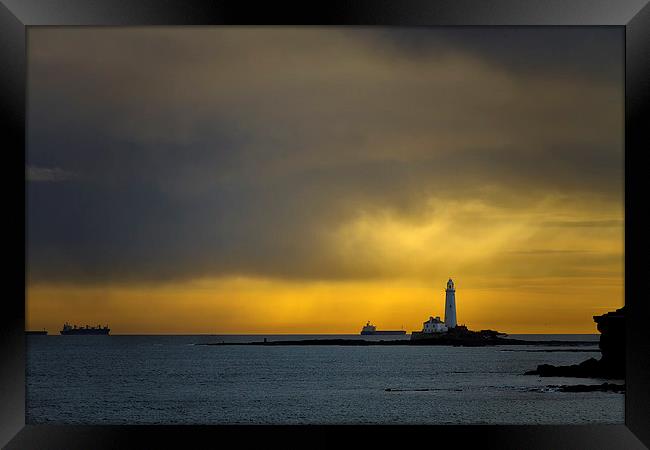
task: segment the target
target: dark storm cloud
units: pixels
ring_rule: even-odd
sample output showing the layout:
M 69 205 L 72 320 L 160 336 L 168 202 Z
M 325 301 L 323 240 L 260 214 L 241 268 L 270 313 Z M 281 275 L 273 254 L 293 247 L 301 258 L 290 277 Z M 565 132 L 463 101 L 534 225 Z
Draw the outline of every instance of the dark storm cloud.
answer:
M 358 278 L 378 275 L 372 266 L 342 264 L 327 235 L 362 212 L 387 211 L 416 223 L 430 213 L 429 199 L 477 200 L 512 211 L 532 203 L 550 191 L 620 200 L 622 189 L 622 78 L 619 72 L 621 36 L 617 30 L 455 30 L 451 31 L 360 29 L 265 30 L 255 29 L 104 29 L 30 30 L 29 115 L 28 180 L 55 178 L 60 182 L 28 184 L 28 270 L 32 281 L 135 281 L 240 274 L 301 278 Z
M 380 47 L 393 52 L 393 57 L 443 58 L 460 51 L 515 73 L 544 76 L 550 71 L 566 76 L 580 76 L 590 80 L 619 83 L 624 69 L 623 52 L 623 30 L 615 27 L 594 27 L 587 30 L 579 27 L 456 27 L 454 28 L 393 28 L 378 33 L 374 42 Z

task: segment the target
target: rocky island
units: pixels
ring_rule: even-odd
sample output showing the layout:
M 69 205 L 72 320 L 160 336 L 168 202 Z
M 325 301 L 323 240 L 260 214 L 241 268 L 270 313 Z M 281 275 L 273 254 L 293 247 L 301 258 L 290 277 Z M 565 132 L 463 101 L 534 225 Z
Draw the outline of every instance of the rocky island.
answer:
M 231 342 L 201 343 L 195 345 L 214 345 L 237 346 L 247 345 L 262 346 L 437 346 L 459 346 L 466 347 L 536 345 L 547 346 L 590 346 L 594 343 L 590 341 L 537 341 L 508 338 L 502 333 L 492 330 L 471 331 L 464 326 L 458 326 L 444 333 L 434 334 L 426 334 L 414 332 L 415 336 L 411 335 L 411 339 L 389 340 L 372 340 L 336 338 L 330 339 L 324 338 L 292 340 L 279 340 L 271 341 L 266 338 L 262 341 L 244 342 Z
M 255 342 L 205 343 L 196 345 L 249 345 L 282 346 L 316 345 L 325 346 L 331 345 L 344 346 L 375 346 L 380 345 L 403 346 L 431 346 L 436 345 L 473 347 L 503 345 L 528 345 L 561 346 L 593 345 L 592 341 L 533 341 L 508 338 L 506 334 L 487 329 L 478 331 L 469 330 L 466 326 L 457 323 L 456 304 L 456 288 L 454 282 L 450 277 L 446 284 L 445 295 L 445 316 L 443 321 L 437 316 L 432 316 L 423 323 L 422 331 L 413 331 L 409 340 L 402 339 L 394 340 L 380 340 L 348 339 L 341 338 L 327 339 L 280 340 L 274 341 L 265 340 Z M 369 323 L 362 329 L 361 335 L 377 333 L 368 333 L 370 326 L 374 332 L 374 327 Z M 394 331 L 390 334 L 403 334 Z

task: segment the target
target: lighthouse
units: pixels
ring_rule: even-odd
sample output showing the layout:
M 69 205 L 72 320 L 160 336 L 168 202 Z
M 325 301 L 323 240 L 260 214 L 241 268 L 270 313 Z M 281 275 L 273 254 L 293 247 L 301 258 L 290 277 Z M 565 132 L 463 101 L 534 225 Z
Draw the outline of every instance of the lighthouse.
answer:
M 445 325 L 449 328 L 455 328 L 457 324 L 456 314 L 455 291 L 454 281 L 450 278 L 447 283 L 446 293 L 445 312 Z

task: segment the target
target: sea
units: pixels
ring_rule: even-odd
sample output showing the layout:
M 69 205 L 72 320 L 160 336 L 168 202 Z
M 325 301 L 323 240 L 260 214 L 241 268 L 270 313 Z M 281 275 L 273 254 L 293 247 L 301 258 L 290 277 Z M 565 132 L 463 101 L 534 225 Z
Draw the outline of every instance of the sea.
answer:
M 522 375 L 540 364 L 575 364 L 591 357 L 599 358 L 598 335 L 511 335 L 514 339 L 588 341 L 594 344 L 474 347 L 429 346 L 213 346 L 196 344 L 325 338 L 362 339 L 406 339 L 410 336 L 306 335 L 157 335 L 49 336 L 27 336 L 26 395 L 26 420 L 28 424 L 437 424 L 622 424 L 624 420 L 624 394 L 611 392 L 559 392 L 556 385 L 601 384 L 607 380 Z

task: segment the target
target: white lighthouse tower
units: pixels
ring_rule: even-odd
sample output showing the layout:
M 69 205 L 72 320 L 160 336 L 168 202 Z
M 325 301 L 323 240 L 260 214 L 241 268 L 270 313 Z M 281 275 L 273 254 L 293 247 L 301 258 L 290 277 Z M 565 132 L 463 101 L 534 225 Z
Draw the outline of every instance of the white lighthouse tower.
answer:
M 456 312 L 455 293 L 455 288 L 453 280 L 450 278 L 447 283 L 446 293 L 445 312 L 445 325 L 449 328 L 455 328 L 457 324 Z

